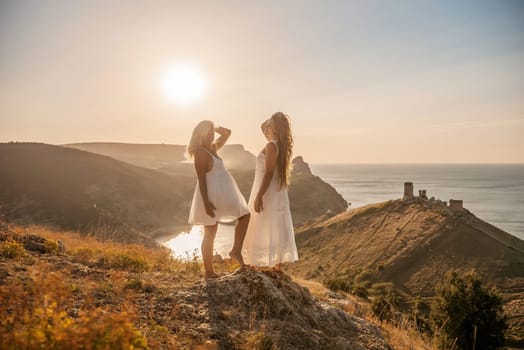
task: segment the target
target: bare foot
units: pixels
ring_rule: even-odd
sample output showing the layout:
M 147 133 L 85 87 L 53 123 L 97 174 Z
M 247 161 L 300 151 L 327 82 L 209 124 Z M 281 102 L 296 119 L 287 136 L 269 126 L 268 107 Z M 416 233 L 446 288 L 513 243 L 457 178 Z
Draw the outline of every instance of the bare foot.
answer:
M 275 265 L 274 268 L 275 270 L 280 271 L 281 271 L 282 267 L 282 265 L 283 264 L 279 263 Z
M 229 251 L 229 256 L 241 266 L 245 266 L 241 253 L 236 252 L 232 251 L 230 253 Z
M 204 278 L 207 279 L 211 279 L 221 277 L 225 275 L 223 274 L 218 273 L 214 272 L 210 272 L 212 273 L 205 273 L 205 274 Z

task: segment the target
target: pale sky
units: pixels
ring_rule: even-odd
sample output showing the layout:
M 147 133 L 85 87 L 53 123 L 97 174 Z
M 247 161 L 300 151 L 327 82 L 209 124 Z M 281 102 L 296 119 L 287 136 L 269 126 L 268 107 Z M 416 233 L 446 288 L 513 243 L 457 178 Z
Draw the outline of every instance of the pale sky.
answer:
M 265 1 L 0 1 L 0 141 L 35 141 L 55 144 L 90 141 L 187 144 L 193 127 L 199 120 L 208 119 L 233 130 L 230 143 L 240 143 L 255 154 L 265 144 L 258 125 L 276 111 L 283 111 L 291 116 L 296 145 L 295 153 L 314 163 L 389 163 L 524 162 L 524 1 L 512 1 Z M 191 105 L 179 106 L 167 98 L 162 86 L 163 79 L 172 67 L 187 62 L 198 68 L 209 84 L 205 94 Z

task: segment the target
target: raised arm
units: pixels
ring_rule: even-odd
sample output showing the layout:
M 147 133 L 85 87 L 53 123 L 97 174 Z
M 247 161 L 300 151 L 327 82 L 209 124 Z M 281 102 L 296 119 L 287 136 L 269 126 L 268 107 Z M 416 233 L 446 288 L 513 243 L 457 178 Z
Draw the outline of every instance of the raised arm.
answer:
M 215 209 L 214 204 L 210 202 L 208 197 L 207 184 L 206 174 L 208 171 L 208 162 L 210 157 L 205 150 L 197 150 L 194 157 L 194 162 L 195 168 L 197 175 L 200 192 L 205 206 L 206 212 L 210 217 L 215 217 L 214 211 Z
M 217 151 L 226 143 L 229 138 L 231 134 L 231 130 L 223 127 L 217 127 L 213 130 L 220 135 L 213 144 L 214 146 L 214 150 Z
M 277 159 L 277 152 L 276 145 L 272 142 L 270 142 L 266 145 L 265 150 L 266 159 L 265 166 L 265 171 L 262 183 L 256 197 L 255 202 L 255 211 L 260 213 L 263 209 L 263 203 L 262 199 L 270 184 L 276 167 Z

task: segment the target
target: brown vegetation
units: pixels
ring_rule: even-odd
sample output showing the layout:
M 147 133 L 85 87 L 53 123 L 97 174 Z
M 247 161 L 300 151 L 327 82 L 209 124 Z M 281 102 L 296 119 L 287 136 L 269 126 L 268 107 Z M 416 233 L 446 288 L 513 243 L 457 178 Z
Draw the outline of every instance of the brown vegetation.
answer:
M 241 269 L 220 279 L 207 281 L 202 279 L 200 262 L 194 261 L 182 262 L 171 258 L 166 249 L 99 241 L 70 232 L 60 232 L 38 227 L 14 228 L 2 223 L 0 227 L 0 306 L 2 314 L 10 316 L 0 319 L 0 348 L 68 349 L 73 348 L 100 349 L 108 348 L 121 349 L 139 348 L 164 349 L 278 349 L 315 348 L 348 349 L 358 348 L 375 349 L 389 349 L 388 338 L 400 343 L 399 338 L 407 339 L 408 335 L 402 336 L 403 330 L 386 326 L 382 329 L 370 322 L 341 311 L 346 307 L 330 301 L 327 290 L 320 286 L 314 287 L 315 297 L 305 288 L 294 282 L 284 273 L 269 269 Z M 26 249 L 24 243 L 31 232 L 31 237 L 45 237 L 48 246 L 59 246 L 63 249 L 40 252 Z M 217 270 L 226 272 L 236 268 L 227 261 L 216 265 Z M 420 340 L 412 340 L 411 344 L 424 343 Z M 426 349 L 425 347 L 411 346 L 415 349 Z
M 423 298 L 428 304 L 434 295 L 436 282 L 442 281 L 447 271 L 454 269 L 464 272 L 474 269 L 478 272 L 487 287 L 497 286 L 500 290 L 509 319 L 510 327 L 509 333 L 518 339 L 524 332 L 524 322 L 522 302 L 524 295 L 524 242 L 477 218 L 465 209 L 457 211 L 433 201 L 416 198 L 409 201 L 390 201 L 348 211 L 325 221 L 304 226 L 298 230 L 296 238 L 301 260 L 288 267 L 287 271 L 298 276 L 337 285 L 343 290 L 372 293 L 376 284 L 382 282 L 392 282 L 401 299 L 400 305 L 403 310 L 414 312 L 415 298 Z

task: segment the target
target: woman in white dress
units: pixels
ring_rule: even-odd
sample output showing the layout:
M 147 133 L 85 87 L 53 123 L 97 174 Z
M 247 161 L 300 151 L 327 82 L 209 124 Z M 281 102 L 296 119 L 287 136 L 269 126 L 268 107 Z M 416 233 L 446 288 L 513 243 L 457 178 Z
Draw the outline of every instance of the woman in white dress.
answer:
M 268 142 L 265 148 L 257 155 L 255 177 L 248 205 L 250 209 L 251 216 L 244 244 L 244 254 L 247 264 L 257 266 L 267 266 L 279 269 L 284 262 L 292 262 L 298 260 L 298 255 L 295 240 L 288 195 L 288 182 L 293 143 L 289 119 L 285 114 L 278 112 L 262 124 L 262 130 Z
M 232 132 L 228 129 L 214 126 L 213 122 L 205 120 L 199 123 L 194 130 L 187 151 L 188 156 L 194 159 L 195 170 L 198 178 L 192 202 L 188 223 L 195 225 L 204 225 L 204 238 L 201 246 L 206 278 L 214 278 L 220 276 L 214 270 L 212 261 L 214 242 L 217 230 L 217 223 L 231 222 L 238 220 L 235 229 L 235 239 L 233 248 L 229 254 L 231 258 L 237 261 L 240 265 L 244 265 L 241 252 L 250 216 L 247 204 L 234 179 L 224 166 L 223 160 L 217 156 L 217 152 L 226 142 Z M 221 136 L 214 141 L 215 132 Z

